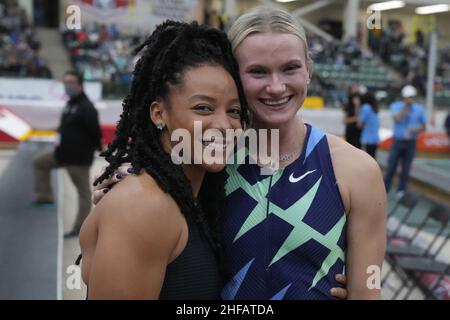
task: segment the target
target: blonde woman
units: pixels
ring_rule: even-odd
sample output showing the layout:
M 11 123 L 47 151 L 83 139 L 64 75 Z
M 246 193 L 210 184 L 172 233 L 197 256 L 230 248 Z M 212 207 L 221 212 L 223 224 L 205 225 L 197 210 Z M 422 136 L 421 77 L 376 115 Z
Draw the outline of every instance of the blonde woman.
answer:
M 336 280 L 336 274 L 346 273 L 347 280 L 348 299 L 378 299 L 381 293 L 376 281 L 368 286 L 369 271 L 379 275 L 385 249 L 386 197 L 380 169 L 371 157 L 339 138 L 303 122 L 296 114 L 307 94 L 307 86 L 311 76 L 312 66 L 304 30 L 289 13 L 275 8 L 258 7 L 239 17 L 229 31 L 229 36 L 239 67 L 240 76 L 251 114 L 251 126 L 255 129 L 279 129 L 279 157 L 280 169 L 269 175 L 261 175 L 261 159 L 250 153 L 257 164 L 227 165 L 226 209 L 221 226 L 225 260 L 226 282 L 221 295 L 222 299 L 332 299 L 334 294 L 347 294 Z M 97 197 L 103 191 L 97 190 Z

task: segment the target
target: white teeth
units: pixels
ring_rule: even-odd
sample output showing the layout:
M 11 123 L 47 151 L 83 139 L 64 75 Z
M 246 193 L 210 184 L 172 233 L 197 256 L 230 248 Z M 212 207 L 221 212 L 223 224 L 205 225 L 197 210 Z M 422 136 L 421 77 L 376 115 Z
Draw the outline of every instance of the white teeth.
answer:
M 272 106 L 279 105 L 287 103 L 290 99 L 290 96 L 278 100 L 260 99 L 264 104 Z
M 207 146 L 212 145 L 213 147 L 213 149 L 226 149 L 227 145 L 227 144 L 217 142 L 217 143 L 213 141 L 206 141 L 202 140 L 202 142 L 203 146 Z

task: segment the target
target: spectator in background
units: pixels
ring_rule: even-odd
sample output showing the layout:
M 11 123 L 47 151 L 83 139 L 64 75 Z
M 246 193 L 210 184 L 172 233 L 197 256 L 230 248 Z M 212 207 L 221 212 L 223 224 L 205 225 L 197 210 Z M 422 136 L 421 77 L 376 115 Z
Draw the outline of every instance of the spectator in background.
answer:
M 415 35 L 415 39 L 416 45 L 420 47 L 424 47 L 425 44 L 425 40 L 424 35 L 421 29 L 420 28 L 416 30 Z
M 399 183 L 397 196 L 401 197 L 406 189 L 409 177 L 411 165 L 415 154 L 417 137 L 419 133 L 423 132 L 426 127 L 426 119 L 423 106 L 413 101 L 417 94 L 417 90 L 412 85 L 406 85 L 401 92 L 403 100 L 392 103 L 390 109 L 394 122 L 394 132 L 393 141 L 390 152 L 388 161 L 388 165 L 385 178 L 385 185 L 388 193 L 399 162 L 403 163 Z
M 86 95 L 83 90 L 83 81 L 81 76 L 75 72 L 69 70 L 64 77 L 64 82 L 66 93 L 70 98 L 66 106 L 63 111 L 59 128 L 55 149 L 37 156 L 34 161 L 36 205 L 44 205 L 53 203 L 53 196 L 50 181 L 50 173 L 52 169 L 62 167 L 66 168 L 78 192 L 79 200 L 78 212 L 74 228 L 66 237 L 70 237 L 77 236 L 84 220 L 90 212 L 91 206 L 91 190 L 89 174 L 90 168 L 93 161 L 94 153 L 96 149 L 101 150 L 101 133 L 97 111 Z
M 450 141 L 450 111 L 449 111 L 445 121 L 445 129 L 447 134 L 449 138 Z
M 362 104 L 357 123 L 358 127 L 362 128 L 361 139 L 361 143 L 364 147 L 366 152 L 370 155 L 376 160 L 376 154 L 377 148 L 379 141 L 379 125 L 378 110 L 379 112 L 378 104 L 373 94 L 368 91 L 362 98 Z
M 138 32 L 132 36 L 119 33 L 115 25 L 99 25 L 95 23 L 88 23 L 85 28 L 76 32 L 63 32 L 62 36 L 65 45 L 69 52 L 73 66 L 80 73 L 84 75 L 84 79 L 88 81 L 103 81 L 106 89 L 105 91 L 112 92 L 118 94 L 129 86 L 130 80 L 133 67 L 128 58 L 132 50 L 132 47 L 140 43 L 141 33 Z
M 40 43 L 34 39 L 33 29 L 29 25 L 25 11 L 19 6 L 17 1 L 1 1 L 2 5 L 0 11 L 0 76 L 7 77 L 33 77 L 42 78 L 51 77 L 51 73 L 44 59 L 41 58 L 39 53 Z
M 426 78 L 425 75 L 425 71 L 421 70 L 420 66 L 415 67 L 417 68 L 410 69 L 408 74 L 406 78 L 407 83 L 411 84 L 413 86 L 419 90 L 420 94 L 424 95 L 426 94 L 425 83 Z
M 107 27 L 107 31 L 109 34 L 112 40 L 116 40 L 118 39 L 120 35 L 115 24 L 112 24 Z
M 361 144 L 360 140 L 361 136 L 361 129 L 357 125 L 357 121 L 359 114 L 359 109 L 361 104 L 361 100 L 358 85 L 351 85 L 348 90 L 348 101 L 344 109 L 344 116 L 343 121 L 345 125 L 345 138 L 347 142 L 356 147 L 361 149 Z

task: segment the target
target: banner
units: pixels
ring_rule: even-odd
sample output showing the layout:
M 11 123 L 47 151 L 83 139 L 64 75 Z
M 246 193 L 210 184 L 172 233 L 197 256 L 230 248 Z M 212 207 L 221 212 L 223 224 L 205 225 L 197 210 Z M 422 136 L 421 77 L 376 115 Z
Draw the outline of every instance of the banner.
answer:
M 197 20 L 203 22 L 203 0 L 65 0 L 64 12 L 69 5 L 76 5 L 80 7 L 82 25 L 85 26 L 90 22 L 94 22 L 105 25 L 114 24 L 122 33 L 129 33 L 142 32 L 146 34 L 152 30 L 157 25 L 168 19 L 187 21 Z
M 417 150 L 424 152 L 446 152 L 450 153 L 450 141 L 448 136 L 444 133 L 434 133 L 426 132 L 422 133 L 418 136 L 417 143 Z M 390 138 L 383 139 L 382 138 L 378 148 L 385 150 L 389 150 L 392 144 L 392 137 L 388 137 Z
M 164 19 L 183 20 L 191 20 L 195 19 L 195 10 L 198 5 L 198 0 L 153 0 L 153 13 L 154 15 Z
M 54 80 L 36 79 L 22 79 L 0 78 L 0 100 L 5 101 L 12 100 L 19 101 L 55 101 L 64 102 L 68 100 L 62 82 Z M 84 82 L 84 90 L 87 95 L 93 102 L 100 101 L 102 98 L 102 86 L 100 82 Z
M 128 7 L 135 4 L 135 0 L 130 1 L 124 0 L 78 0 L 79 4 L 83 10 L 85 10 L 90 13 L 97 16 L 102 17 L 108 17 L 122 15 L 126 15 Z

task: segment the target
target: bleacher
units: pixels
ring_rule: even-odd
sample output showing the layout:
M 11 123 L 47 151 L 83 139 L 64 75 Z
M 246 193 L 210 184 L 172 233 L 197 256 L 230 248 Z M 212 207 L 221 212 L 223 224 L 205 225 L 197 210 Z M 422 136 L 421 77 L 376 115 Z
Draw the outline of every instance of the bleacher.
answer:
M 40 43 L 36 39 L 34 29 L 30 24 L 23 8 L 21 8 L 16 0 L 0 0 L 0 77 L 18 77 L 41 78 L 52 78 L 52 74 L 45 60 L 40 53 Z
M 112 98 L 120 99 L 124 97 L 127 92 L 131 79 L 135 61 L 132 57 L 132 51 L 141 41 L 141 36 L 137 35 L 133 36 L 121 34 L 113 25 L 99 25 L 95 23 L 89 23 L 86 28 L 78 31 L 67 31 L 63 33 L 63 41 L 71 60 L 73 67 L 83 75 L 85 81 L 100 81 L 103 85 L 103 97 L 107 99 Z
M 392 32 L 398 29 L 403 30 L 402 22 L 397 21 L 394 26 L 390 26 L 384 31 L 379 34 L 377 41 L 369 42 L 369 46 L 373 52 L 380 56 L 385 63 L 396 69 L 405 80 L 416 87 L 422 95 L 425 95 L 427 82 L 429 40 L 423 32 L 416 30 L 414 43 L 405 43 L 404 39 L 406 35 L 403 31 L 395 33 Z M 446 107 L 450 107 L 450 46 L 444 47 L 438 45 L 436 72 L 434 84 L 434 93 L 435 105 Z
M 356 67 L 348 65 L 340 65 L 325 63 L 314 64 L 316 74 L 322 79 L 322 81 L 328 84 L 334 84 L 337 86 L 346 86 L 357 83 L 357 84 L 364 85 L 368 88 L 379 89 L 386 89 L 396 82 L 397 78 L 391 73 L 389 73 L 385 67 L 375 60 L 367 61 L 361 60 Z
M 441 76 L 436 76 L 435 85 L 435 103 L 436 105 L 445 106 L 450 109 L 450 62 L 447 68 L 446 68 L 445 72 L 446 73 Z
M 409 45 L 405 45 L 391 53 L 387 62 L 399 71 L 406 79 L 417 87 L 422 94 L 425 94 L 426 82 L 427 81 L 428 55 L 426 48 L 419 48 L 417 45 L 411 44 Z M 450 107 L 450 48 L 442 48 L 438 50 L 438 57 L 435 80 L 434 83 L 435 105 Z
M 355 41 L 340 43 L 327 42 L 311 35 L 309 39 L 312 56 L 314 62 L 312 88 L 315 93 L 320 90 L 320 95 L 325 98 L 327 105 L 341 107 L 347 99 L 347 90 L 350 85 L 356 84 L 361 85 L 374 92 L 378 100 L 382 103 L 392 101 L 395 97 L 395 92 L 402 86 L 402 81 L 398 73 L 384 64 L 379 57 L 373 55 L 371 51 L 363 51 Z M 320 85 L 320 89 L 316 88 Z

